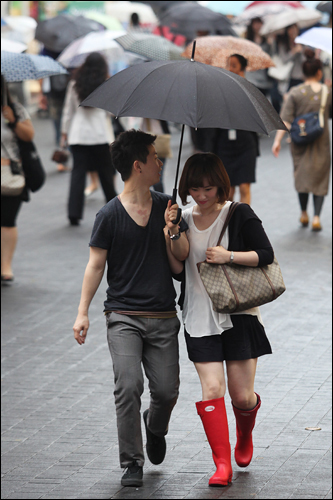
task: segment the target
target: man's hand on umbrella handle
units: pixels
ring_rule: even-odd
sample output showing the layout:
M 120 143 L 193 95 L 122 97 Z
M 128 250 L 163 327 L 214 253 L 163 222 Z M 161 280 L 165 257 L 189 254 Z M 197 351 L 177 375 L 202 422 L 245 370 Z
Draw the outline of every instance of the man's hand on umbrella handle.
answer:
M 75 339 L 78 343 L 80 345 L 84 344 L 89 326 L 89 322 L 88 315 L 78 314 L 74 326 L 73 325 L 74 337 Z
M 172 205 L 172 200 L 169 200 L 168 203 L 167 208 L 165 212 L 165 220 L 166 224 L 170 230 L 176 231 L 176 227 L 178 230 L 178 225 L 180 221 L 181 217 L 181 209 L 179 208 L 177 203 L 176 203 Z

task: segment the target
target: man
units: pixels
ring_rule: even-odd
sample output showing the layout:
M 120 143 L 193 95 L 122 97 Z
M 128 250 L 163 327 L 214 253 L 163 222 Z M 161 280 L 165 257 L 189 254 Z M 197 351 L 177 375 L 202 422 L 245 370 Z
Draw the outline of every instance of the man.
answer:
M 107 279 L 109 285 L 104 309 L 107 320 L 107 336 L 112 359 L 115 379 L 115 398 L 121 468 L 127 468 L 120 482 L 125 486 L 142 486 L 144 459 L 140 418 L 141 396 L 143 392 L 143 381 L 142 364 L 149 382 L 150 396 L 150 407 L 143 414 L 147 437 L 146 451 L 151 462 L 157 465 L 164 460 L 166 449 L 165 437 L 172 410 L 178 398 L 179 374 L 178 332 L 180 324 L 176 314 L 175 301 L 176 294 L 173 286 L 171 269 L 168 261 L 164 228 L 167 221 L 172 252 L 179 261 L 185 260 L 190 249 L 184 231 L 187 227 L 186 223 L 174 224 L 178 206 L 171 206 L 170 196 L 148 189 L 159 181 L 163 163 L 158 158 L 153 143 L 157 137 L 140 131 L 130 130 L 121 134 L 111 146 L 112 162 L 121 175 L 124 185 L 122 193 L 104 206 L 97 214 L 90 242 L 90 256 L 84 277 L 78 315 L 73 328 L 75 338 L 80 345 L 84 344 L 89 324 L 88 309 L 102 279 L 106 262 L 108 263 Z

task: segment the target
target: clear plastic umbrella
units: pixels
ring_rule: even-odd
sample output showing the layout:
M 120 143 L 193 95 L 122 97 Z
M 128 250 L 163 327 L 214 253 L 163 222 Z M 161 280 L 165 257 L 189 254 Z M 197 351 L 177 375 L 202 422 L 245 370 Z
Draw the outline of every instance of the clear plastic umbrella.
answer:
M 320 27 L 315 27 L 308 30 L 301 35 L 295 38 L 295 42 L 301 44 L 315 48 L 318 48 L 328 53 L 332 54 L 332 28 Z

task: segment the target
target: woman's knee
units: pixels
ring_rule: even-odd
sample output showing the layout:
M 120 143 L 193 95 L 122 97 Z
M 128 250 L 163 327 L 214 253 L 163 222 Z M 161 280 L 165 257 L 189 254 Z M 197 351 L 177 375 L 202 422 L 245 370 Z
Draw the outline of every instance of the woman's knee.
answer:
M 203 400 L 217 399 L 225 396 L 225 385 L 222 383 L 218 381 L 212 381 L 211 383 L 205 384 L 204 384 L 202 388 L 203 390 Z
M 252 391 L 247 391 L 243 390 L 245 391 L 235 391 L 231 394 L 229 390 L 233 405 L 237 408 L 246 410 L 247 409 L 251 409 L 255 406 L 254 401 L 254 392 Z

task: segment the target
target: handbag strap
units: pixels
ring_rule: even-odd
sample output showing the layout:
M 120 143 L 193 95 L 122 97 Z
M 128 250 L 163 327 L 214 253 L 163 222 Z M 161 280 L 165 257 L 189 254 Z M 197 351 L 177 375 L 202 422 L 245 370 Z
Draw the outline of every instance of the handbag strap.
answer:
M 229 210 L 224 224 L 219 238 L 218 242 L 216 246 L 219 246 L 222 240 L 224 234 L 230 221 L 233 214 L 235 210 L 240 203 L 238 202 L 232 202 L 229 208 Z
M 319 115 L 319 123 L 322 129 L 323 127 L 324 129 L 324 112 L 327 100 L 328 92 L 328 88 L 324 83 L 322 86 L 321 101 Z

